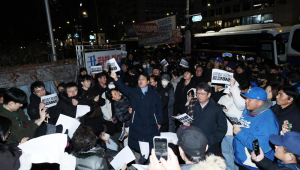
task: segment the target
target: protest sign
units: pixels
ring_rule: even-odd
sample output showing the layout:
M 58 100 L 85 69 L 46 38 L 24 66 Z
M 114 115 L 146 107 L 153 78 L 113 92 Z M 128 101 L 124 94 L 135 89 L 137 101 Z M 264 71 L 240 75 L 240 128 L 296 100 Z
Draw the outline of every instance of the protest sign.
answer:
M 62 134 L 56 133 L 57 134 L 52 134 L 46 135 L 36 138 L 31 139 L 24 143 L 18 146 L 22 151 L 22 152 L 27 154 L 28 155 L 29 155 L 30 160 L 27 160 L 31 163 L 37 163 L 35 164 L 44 163 L 56 163 L 60 164 L 61 160 L 61 157 L 64 153 L 65 148 L 67 144 L 67 136 L 66 134 Z
M 185 113 L 183 114 L 182 114 L 178 116 L 172 116 L 179 121 L 184 124 L 185 123 L 191 122 L 193 120 L 190 116 Z
M 173 144 L 177 145 L 178 141 L 178 138 L 176 133 L 170 132 L 161 132 L 161 135 L 160 136 L 168 138 L 168 142 L 170 143 L 174 143 Z
M 186 68 L 190 67 L 189 66 L 189 64 L 186 60 L 182 59 L 180 62 L 180 66 L 182 66 Z
M 122 131 L 120 137 L 119 136 L 119 141 L 123 141 L 123 138 L 124 140 L 126 130 L 125 129 L 125 123 L 123 123 Z
M 121 51 L 122 58 L 126 58 L 127 56 L 127 51 Z
M 86 105 L 77 105 L 76 112 L 76 118 L 79 118 L 83 116 L 89 112 L 90 112 L 90 106 Z
M 119 66 L 114 58 L 113 58 L 109 60 L 108 60 L 106 65 L 110 67 L 111 71 L 116 72 L 120 71 L 120 67 Z
M 163 44 L 168 44 L 177 43 L 182 41 L 180 29 L 175 29 L 177 30 L 172 30 L 165 32 L 161 32 L 156 34 L 152 34 L 141 36 L 138 38 L 138 42 L 139 46 L 151 46 Z
M 118 170 L 121 169 L 124 164 L 127 164 L 136 159 L 135 158 L 135 157 L 133 153 L 129 147 L 127 146 L 121 150 L 114 158 L 111 162 L 111 166 L 112 165 L 114 169 Z
M 159 63 L 163 66 L 168 66 L 170 64 L 164 59 Z
M 103 69 L 101 65 L 99 66 L 91 66 L 91 74 L 95 74 L 100 73 L 104 70 Z
M 105 64 L 106 62 L 112 58 L 116 58 L 115 59 L 120 66 L 121 64 L 121 60 L 123 56 L 124 55 L 125 55 L 123 50 L 112 50 L 110 51 L 104 51 L 90 52 L 86 52 L 85 55 L 85 65 L 89 75 L 91 75 L 92 74 L 91 69 L 92 66 L 96 66 L 97 64 L 101 64 L 103 67 Z M 104 66 L 103 68 L 101 69 L 105 70 Z
M 80 124 L 80 122 L 74 118 L 61 114 L 60 114 L 56 124 L 56 126 L 60 124 L 63 126 L 63 133 L 65 133 L 67 129 L 68 130 L 68 134 L 71 139 L 73 137 L 73 135 L 79 126 Z
M 58 100 L 58 97 L 56 93 L 54 93 L 49 95 L 43 96 L 41 98 L 41 102 L 43 102 L 47 108 L 52 107 L 56 105 Z
M 148 159 L 150 151 L 149 150 L 149 142 L 145 142 L 139 141 L 139 145 L 141 153 L 142 156 L 146 159 Z
M 233 76 L 233 73 L 228 72 L 223 70 L 217 69 L 213 69 L 212 72 L 211 83 L 220 84 L 226 84 L 230 85 L 230 80 Z

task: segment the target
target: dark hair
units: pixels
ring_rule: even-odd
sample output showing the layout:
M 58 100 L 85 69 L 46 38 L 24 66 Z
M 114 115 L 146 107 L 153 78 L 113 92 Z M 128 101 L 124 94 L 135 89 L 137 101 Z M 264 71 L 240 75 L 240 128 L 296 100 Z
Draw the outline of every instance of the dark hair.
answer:
M 0 88 L 0 98 L 3 97 L 4 93 L 6 92 L 6 88 Z
M 146 73 L 143 73 L 139 74 L 138 78 L 139 80 L 140 76 L 143 76 L 147 78 L 147 81 L 151 80 L 150 79 L 149 75 Z
M 88 151 L 94 147 L 96 143 L 97 140 L 95 135 L 90 127 L 86 126 L 80 126 L 75 132 L 72 138 L 72 139 L 74 150 L 75 153 L 84 152 Z
M 241 63 L 237 65 L 236 68 L 240 68 L 239 67 L 243 70 L 247 69 L 246 68 L 245 64 L 243 63 Z
M 65 83 L 63 82 L 59 84 L 58 83 L 57 90 L 60 86 L 61 87 L 65 88 Z
M 107 73 L 104 71 L 95 75 L 95 80 L 98 82 L 99 77 L 100 79 L 104 76 L 108 77 L 107 76 Z
M 160 81 L 160 77 L 158 76 L 152 75 L 149 77 L 155 80 L 153 81 L 159 82 Z
M 202 82 L 198 84 L 196 90 L 197 88 L 197 92 L 199 89 L 202 89 L 208 93 L 212 93 L 212 89 L 211 89 L 210 85 L 209 85 L 206 83 Z
M 81 69 L 80 67 L 79 73 L 83 73 L 81 72 L 85 71 L 87 72 L 87 69 L 83 67 Z
M 79 83 L 80 82 L 84 82 L 86 80 L 91 80 L 91 77 L 88 75 L 80 75 L 78 78 Z
M 31 93 L 33 93 L 35 88 L 37 88 L 44 87 L 45 89 L 45 84 L 41 81 L 34 81 L 36 82 L 32 83 L 30 87 Z
M 294 155 L 296 160 L 296 162 L 299 166 L 300 164 L 300 156 L 293 153 L 287 149 L 288 148 L 283 147 L 285 152 L 288 153 L 290 153 Z
M 200 67 L 204 70 L 204 69 L 203 65 L 199 64 L 201 65 L 197 65 L 196 69 Z
M 204 160 L 205 158 L 205 156 L 199 157 L 192 156 L 186 153 L 184 153 L 187 159 L 192 162 L 199 163 L 199 162 Z
M 292 86 L 283 86 L 279 88 L 278 91 L 283 90 L 284 93 L 290 97 L 288 98 L 292 97 L 293 98 L 293 102 L 295 102 L 297 99 L 299 95 L 299 93 L 296 87 Z
M 11 145 L 5 144 L 7 143 L 3 140 L 5 136 L 9 134 L 12 126 L 12 124 L 11 120 L 6 117 L 0 116 L 0 153 L 3 153 L 7 151 L 10 151 L 13 156 L 15 156 L 16 147 L 13 146 L 15 145 L 9 144 Z
M 66 89 L 74 87 L 77 87 L 78 88 L 77 84 L 73 82 L 68 82 L 70 83 L 66 83 L 64 89 L 65 87 L 65 92 L 66 90 Z
M 11 101 L 18 103 L 24 104 L 27 103 L 27 96 L 25 92 L 17 88 L 11 88 L 9 89 L 5 92 L 3 96 L 4 100 L 3 104 L 7 104 Z
M 245 79 L 243 79 L 238 82 L 239 84 L 239 86 L 240 90 L 244 90 L 249 89 L 249 88 L 251 85 L 250 81 Z
M 278 90 L 280 86 L 278 83 L 273 83 L 269 85 L 271 87 L 272 97 L 271 101 L 276 101 L 276 97 L 278 93 Z
M 282 86 L 284 82 L 284 78 L 282 76 L 276 75 L 270 75 L 268 79 L 268 82 L 271 84 L 277 83 L 280 85 L 278 86 Z
M 288 76 L 288 80 L 292 82 L 293 83 L 295 83 L 300 82 L 300 76 L 298 74 L 294 73 L 295 74 L 292 74 Z
M 112 91 L 120 91 L 118 89 L 114 88 L 112 89 L 108 89 L 106 93 L 105 94 L 107 99 L 112 102 L 113 100 L 112 101 L 113 96 L 112 95 Z
M 175 71 L 170 72 L 175 76 L 178 77 L 182 74 L 179 73 L 181 72 Z

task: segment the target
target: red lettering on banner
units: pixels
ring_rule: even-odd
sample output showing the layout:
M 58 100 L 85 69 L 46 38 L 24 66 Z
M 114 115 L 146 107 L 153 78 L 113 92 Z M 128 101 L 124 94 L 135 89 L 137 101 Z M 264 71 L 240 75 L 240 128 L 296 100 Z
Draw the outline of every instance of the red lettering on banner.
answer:
M 137 33 L 154 33 L 158 32 L 158 25 L 157 27 L 156 23 L 146 23 L 142 24 L 138 24 L 134 25 L 134 27 Z
M 104 63 L 110 59 L 110 56 L 108 55 L 106 55 L 104 59 Z
M 101 56 L 96 59 L 98 59 L 98 63 L 102 65 L 104 64 L 104 56 Z
M 122 56 L 122 54 L 118 54 L 116 60 L 117 62 L 121 62 Z

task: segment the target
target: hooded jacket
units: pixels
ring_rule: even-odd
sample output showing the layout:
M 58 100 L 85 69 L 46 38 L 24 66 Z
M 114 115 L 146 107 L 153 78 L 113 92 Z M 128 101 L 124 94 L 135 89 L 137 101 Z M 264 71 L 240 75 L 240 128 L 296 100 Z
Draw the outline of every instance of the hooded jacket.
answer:
M 255 110 L 249 111 L 245 108 L 240 119 L 244 127 L 243 127 L 241 131 L 237 133 L 234 137 L 233 143 L 235 158 L 235 162 L 249 169 L 259 169 L 255 165 L 251 160 L 251 157 L 249 152 L 253 150 L 252 144 L 254 140 L 258 139 L 259 145 L 262 149 L 265 155 L 268 159 L 273 160 L 274 158 L 274 151 L 270 145 L 269 140 L 269 136 L 272 134 L 278 134 L 279 126 L 275 115 L 270 108 L 272 105 L 271 101 L 267 100 L 264 104 Z
M 270 160 L 265 157 L 260 162 L 256 162 L 256 165 L 262 170 L 298 170 L 300 169 L 300 165 L 298 164 L 285 164 L 281 161 L 279 160 L 276 162 L 274 162 Z
M 115 109 L 115 116 L 119 122 L 125 123 L 125 126 L 128 127 L 129 127 L 130 123 L 130 119 L 131 115 L 129 112 L 129 109 L 131 106 L 130 100 L 126 97 L 122 95 L 120 100 L 119 101 L 115 101 L 114 100 L 113 105 Z

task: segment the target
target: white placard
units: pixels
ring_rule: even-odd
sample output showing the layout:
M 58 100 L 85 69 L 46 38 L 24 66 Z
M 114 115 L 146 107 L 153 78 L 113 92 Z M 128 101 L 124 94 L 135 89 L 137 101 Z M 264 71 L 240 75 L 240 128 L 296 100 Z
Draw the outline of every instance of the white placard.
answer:
M 85 115 L 89 112 L 90 112 L 90 106 L 86 105 L 77 105 L 76 114 L 76 118 L 79 118 Z
M 240 120 L 240 118 L 233 114 L 229 114 L 224 112 L 225 114 L 233 125 L 240 127 L 245 127 Z
M 230 93 L 230 85 L 226 84 L 225 87 L 224 92 L 222 92 L 226 94 Z
M 74 118 L 61 114 L 60 113 L 58 120 L 56 124 L 56 126 L 60 124 L 63 126 L 63 133 L 67 132 L 66 131 L 67 128 L 68 130 L 68 134 L 71 139 L 73 136 L 73 135 L 79 126 L 80 124 L 80 122 Z
M 44 96 L 41 97 L 41 103 L 42 101 L 45 105 L 45 107 L 49 108 L 55 106 L 57 104 L 58 98 L 57 94 L 55 93 L 52 94 Z
M 147 170 L 148 169 L 148 165 L 132 164 L 137 170 Z
M 91 74 L 95 74 L 103 72 L 103 69 L 101 65 L 97 66 L 91 66 L 90 70 L 91 68 Z
M 36 164 L 43 163 L 56 163 L 60 164 L 61 158 L 61 156 L 63 156 L 65 148 L 67 144 L 67 135 L 65 134 L 60 134 L 56 133 L 58 134 L 52 134 L 46 135 L 36 138 L 34 138 L 18 146 L 22 151 L 22 152 L 27 154 L 30 155 L 30 163 L 38 163 Z
M 229 84 L 230 86 L 230 80 L 233 76 L 233 73 L 228 72 L 223 70 L 217 69 L 213 69 L 212 72 L 211 83 L 220 84 Z
M 114 169 L 118 170 L 122 168 L 124 164 L 127 164 L 136 159 L 133 153 L 129 147 L 127 146 L 121 150 L 114 158 L 111 162 L 111 166 L 112 165 Z
M 178 141 L 178 138 L 176 133 L 170 132 L 161 132 L 161 135 L 160 136 L 168 138 L 168 142 L 170 143 L 174 143 L 173 144 L 177 145 Z
M 189 66 L 189 63 L 185 60 L 183 58 L 180 62 L 180 65 L 186 68 L 190 67 Z
M 127 56 L 127 51 L 121 51 L 122 58 L 126 58 Z
M 182 114 L 178 116 L 172 116 L 179 121 L 184 124 L 185 123 L 191 122 L 193 120 L 188 114 L 184 113 L 185 114 Z
M 159 63 L 163 66 L 168 66 L 170 64 L 164 59 Z
M 120 68 L 115 59 L 116 58 L 113 58 L 107 61 L 107 66 L 111 66 L 110 67 L 113 72 L 117 72 L 120 71 Z
M 147 159 L 148 159 L 150 151 L 149 150 L 149 142 L 145 142 L 139 141 L 139 145 L 142 157 L 144 154 L 144 158 Z

